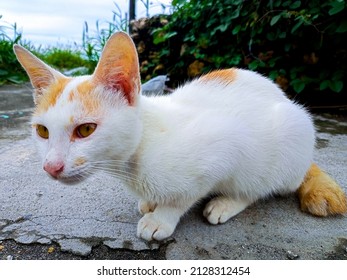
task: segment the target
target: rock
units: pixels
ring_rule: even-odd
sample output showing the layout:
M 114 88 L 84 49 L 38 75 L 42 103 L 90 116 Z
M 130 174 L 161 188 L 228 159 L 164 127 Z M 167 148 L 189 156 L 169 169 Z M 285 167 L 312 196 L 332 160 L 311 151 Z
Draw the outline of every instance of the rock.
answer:
M 161 95 L 163 94 L 165 89 L 166 89 L 166 85 L 165 84 L 167 80 L 168 80 L 167 75 L 160 75 L 148 81 L 142 85 L 142 94 L 149 96 L 154 95 Z
M 287 252 L 287 258 L 291 260 L 294 260 L 299 258 L 299 255 L 296 254 L 289 250 Z
M 76 67 L 78 68 L 69 69 L 71 70 L 64 71 L 64 75 L 69 76 L 75 76 L 84 75 L 88 74 L 88 68 L 84 67 Z

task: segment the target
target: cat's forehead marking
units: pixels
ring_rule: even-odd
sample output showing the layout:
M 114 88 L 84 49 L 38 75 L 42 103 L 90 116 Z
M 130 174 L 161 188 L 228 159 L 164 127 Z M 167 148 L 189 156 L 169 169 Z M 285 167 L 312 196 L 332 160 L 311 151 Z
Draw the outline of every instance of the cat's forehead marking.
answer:
M 100 101 L 98 97 L 97 91 L 97 87 L 93 81 L 91 79 L 87 78 L 88 79 L 78 80 L 74 83 L 73 87 L 69 88 L 69 90 L 67 94 L 67 98 L 68 102 L 76 102 L 82 105 L 83 111 L 87 114 L 95 115 L 97 113 L 100 106 Z
M 205 82 L 216 81 L 220 81 L 226 84 L 230 84 L 231 83 L 235 80 L 237 71 L 235 69 L 231 68 L 232 69 L 229 69 L 213 71 L 199 78 L 198 81 L 205 83 Z
M 40 114 L 45 112 L 51 107 L 55 106 L 56 103 L 59 98 L 63 92 L 66 86 L 71 80 L 71 78 L 60 78 L 55 82 L 48 87 L 39 97 L 37 101 L 37 104 L 35 112 L 36 114 Z

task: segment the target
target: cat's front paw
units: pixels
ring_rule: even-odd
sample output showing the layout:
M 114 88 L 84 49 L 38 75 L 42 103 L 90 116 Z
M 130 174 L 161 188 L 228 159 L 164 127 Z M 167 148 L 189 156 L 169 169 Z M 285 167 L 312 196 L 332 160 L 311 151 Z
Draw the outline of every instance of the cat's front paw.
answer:
M 176 225 L 177 224 L 172 224 L 166 221 L 162 221 L 157 218 L 154 213 L 147 213 L 146 215 L 141 218 L 138 224 L 137 231 L 137 236 L 148 241 L 155 240 L 160 241 L 165 239 L 172 235 L 175 229 Z
M 157 206 L 157 203 L 152 202 L 140 199 L 138 203 L 138 207 L 140 214 L 145 215 L 143 214 L 149 213 L 154 211 Z

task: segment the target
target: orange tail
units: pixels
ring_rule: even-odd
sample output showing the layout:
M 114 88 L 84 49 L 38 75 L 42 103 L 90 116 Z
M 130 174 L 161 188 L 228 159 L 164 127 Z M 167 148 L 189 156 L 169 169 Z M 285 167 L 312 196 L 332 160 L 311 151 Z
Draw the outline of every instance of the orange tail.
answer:
M 303 182 L 298 190 L 299 199 L 300 199 L 301 210 L 305 211 L 317 216 L 325 216 L 330 215 L 343 214 L 347 212 L 347 199 L 345 194 L 342 188 L 326 173 L 319 168 L 316 164 L 312 164 L 305 177 Z

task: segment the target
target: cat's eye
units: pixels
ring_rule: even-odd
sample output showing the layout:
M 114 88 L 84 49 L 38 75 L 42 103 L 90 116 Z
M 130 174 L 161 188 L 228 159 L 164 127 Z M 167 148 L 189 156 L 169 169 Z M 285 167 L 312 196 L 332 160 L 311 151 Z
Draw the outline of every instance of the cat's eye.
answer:
M 45 126 L 41 125 L 37 125 L 36 128 L 37 133 L 40 137 L 44 139 L 48 139 L 49 137 L 49 131 Z
M 91 135 L 95 130 L 97 126 L 97 124 L 93 123 L 88 123 L 78 126 L 75 130 L 75 135 L 79 138 L 85 138 Z

